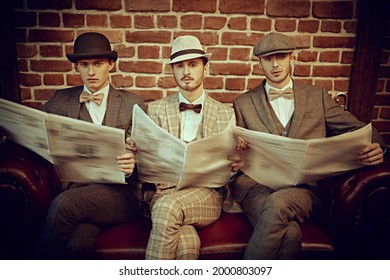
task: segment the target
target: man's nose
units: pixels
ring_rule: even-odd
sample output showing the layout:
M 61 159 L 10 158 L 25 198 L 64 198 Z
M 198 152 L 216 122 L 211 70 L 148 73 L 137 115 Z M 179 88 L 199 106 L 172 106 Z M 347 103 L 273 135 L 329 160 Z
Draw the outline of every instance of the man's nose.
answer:
M 93 75 L 94 73 L 94 69 L 93 65 L 90 65 L 88 69 L 88 73 L 89 75 Z
M 184 69 L 182 70 L 184 70 L 184 74 L 187 75 L 189 74 L 189 69 L 190 69 L 188 65 L 184 65 Z
M 272 57 L 272 61 L 271 59 L 272 63 L 273 68 L 274 67 L 277 67 L 279 65 L 277 59 L 274 57 Z

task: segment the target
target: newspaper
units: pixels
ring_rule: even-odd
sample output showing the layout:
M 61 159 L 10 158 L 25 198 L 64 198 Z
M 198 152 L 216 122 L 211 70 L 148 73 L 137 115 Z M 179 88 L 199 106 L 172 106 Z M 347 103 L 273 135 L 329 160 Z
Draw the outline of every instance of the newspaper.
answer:
M 371 143 L 371 137 L 372 129 L 371 124 L 369 124 L 355 131 L 331 137 L 305 140 L 299 139 L 295 139 L 249 130 L 235 126 L 234 133 L 249 143 L 249 148 L 245 152 L 245 165 L 241 170 L 257 182 L 275 189 L 290 186 L 313 182 L 345 171 L 359 168 L 365 165 L 355 158 L 361 151 L 365 147 Z
M 120 129 L 95 124 L 75 119 L 43 112 L 32 108 L 2 99 L 0 99 L 0 126 L 7 137 L 15 142 L 28 148 L 54 164 L 60 179 L 66 182 L 109 183 L 125 183 L 124 173 L 120 171 L 116 161 L 116 157 L 126 152 L 124 143 L 125 135 L 125 131 Z
M 237 140 L 232 131 L 234 117 L 222 133 L 187 143 L 169 133 L 165 130 L 154 123 L 154 121 L 147 116 L 139 106 L 135 105 L 133 109 L 133 115 L 132 138 L 135 142 L 137 147 L 137 153 L 136 157 L 138 174 L 140 179 L 145 182 L 156 183 L 162 183 L 175 185 L 179 189 L 198 186 L 212 187 L 220 187 L 226 184 L 230 180 L 231 172 L 231 161 L 227 159 L 227 155 L 233 155 L 236 151 Z
M 46 113 L 26 106 L 21 107 L 22 105 L 2 99 L 0 99 L 0 126 L 8 138 L 21 145 L 32 150 L 47 160 L 52 162 L 52 160 L 49 149 L 49 145 L 45 125 Z

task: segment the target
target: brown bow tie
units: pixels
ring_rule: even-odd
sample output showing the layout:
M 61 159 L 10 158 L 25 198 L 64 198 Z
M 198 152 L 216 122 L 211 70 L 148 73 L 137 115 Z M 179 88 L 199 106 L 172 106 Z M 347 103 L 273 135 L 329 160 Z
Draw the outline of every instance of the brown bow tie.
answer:
M 94 102 L 99 105 L 102 103 L 103 99 L 104 93 L 92 94 L 87 93 L 89 92 L 83 91 L 80 96 L 79 102 L 81 103 L 90 102 L 90 101 Z
M 180 111 L 191 110 L 192 110 L 197 113 L 200 113 L 201 111 L 202 105 L 200 104 L 195 104 L 197 105 L 191 104 L 189 104 L 181 102 L 179 108 Z
M 287 99 L 292 99 L 293 97 L 293 92 L 292 88 L 288 88 L 282 91 L 279 91 L 274 89 L 270 89 L 268 93 L 270 101 L 272 101 L 280 97 L 283 97 Z

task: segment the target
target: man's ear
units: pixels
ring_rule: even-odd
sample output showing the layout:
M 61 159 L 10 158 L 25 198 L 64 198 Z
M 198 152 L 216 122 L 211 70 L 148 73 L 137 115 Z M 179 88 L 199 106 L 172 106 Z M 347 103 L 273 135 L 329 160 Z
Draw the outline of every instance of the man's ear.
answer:
M 115 61 L 113 60 L 109 60 L 109 70 L 110 72 L 113 68 L 114 70 L 115 65 Z
M 262 72 L 263 70 L 262 64 L 262 60 L 259 56 L 259 64 L 258 62 L 259 67 L 261 70 Z
M 292 52 L 290 55 L 290 76 L 293 76 L 294 75 L 295 57 Z
M 77 62 L 73 64 L 76 72 L 79 73 L 78 67 L 78 63 Z
M 290 61 L 293 62 L 295 61 L 295 57 L 293 53 L 290 53 L 289 57 L 290 55 Z
M 207 62 L 204 66 L 204 73 L 207 74 L 209 69 L 209 62 Z

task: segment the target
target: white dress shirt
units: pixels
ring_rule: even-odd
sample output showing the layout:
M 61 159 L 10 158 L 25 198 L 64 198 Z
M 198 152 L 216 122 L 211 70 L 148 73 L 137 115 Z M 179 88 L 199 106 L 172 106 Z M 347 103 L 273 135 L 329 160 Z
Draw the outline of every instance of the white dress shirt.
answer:
M 108 85 L 99 91 L 93 94 L 103 93 L 104 94 L 103 99 L 101 104 L 99 105 L 94 102 L 87 102 L 85 103 L 90 115 L 93 122 L 93 123 L 97 124 L 102 125 L 102 124 L 105 114 L 107 106 L 107 100 L 109 92 L 109 85 L 110 87 L 109 83 Z M 88 88 L 84 85 L 84 89 L 83 90 L 90 94 L 92 94 Z
M 278 97 L 280 98 L 275 99 L 272 101 L 270 101 L 271 105 L 275 113 L 279 120 L 285 128 L 293 114 L 294 110 L 294 98 L 290 99 L 287 99 L 283 97 Z M 292 88 L 293 90 L 293 83 L 291 79 L 290 80 L 290 81 L 286 86 L 281 89 L 278 89 L 269 85 L 267 82 L 265 85 L 265 90 L 267 94 L 269 101 L 269 97 L 268 93 L 270 89 L 274 89 L 278 91 L 284 90 L 288 88 Z
M 204 108 L 205 93 L 203 92 L 201 96 L 198 99 L 191 103 L 179 92 L 179 101 L 188 104 L 192 104 L 196 105 L 198 104 L 202 104 L 202 108 L 200 113 L 197 113 L 192 110 L 181 111 L 181 120 L 180 124 L 181 128 L 181 134 L 180 136 L 182 140 L 186 142 L 190 142 L 196 139 L 198 132 L 199 126 L 201 122 L 203 116 Z

